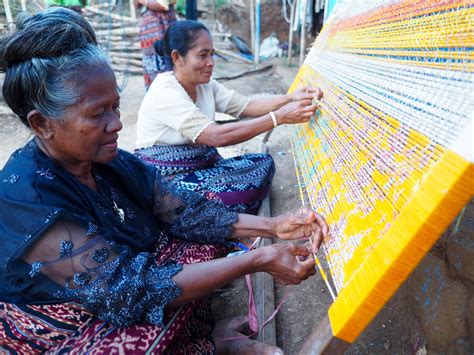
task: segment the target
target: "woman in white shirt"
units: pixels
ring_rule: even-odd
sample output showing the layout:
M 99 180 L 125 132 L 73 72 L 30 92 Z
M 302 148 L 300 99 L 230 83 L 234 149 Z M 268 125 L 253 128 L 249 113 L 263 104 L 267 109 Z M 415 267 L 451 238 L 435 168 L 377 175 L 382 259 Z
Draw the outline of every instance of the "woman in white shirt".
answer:
M 321 90 L 309 87 L 291 94 L 255 99 L 250 99 L 226 88 L 211 78 L 214 65 L 212 40 L 209 31 L 203 24 L 193 21 L 178 21 L 169 27 L 162 41 L 155 43 L 158 54 L 169 58 L 168 62 L 172 64 L 170 70 L 157 76 L 151 85 L 140 107 L 137 125 L 136 155 L 146 162 L 155 165 L 176 187 L 196 191 L 209 198 L 219 199 L 230 208 L 239 212 L 255 213 L 268 192 L 274 172 L 274 162 L 268 154 L 250 154 L 224 159 L 219 155 L 216 148 L 244 142 L 279 125 L 307 122 L 315 113 L 319 106 L 313 104 L 313 98 L 322 98 Z M 239 117 L 252 117 L 252 120 L 239 121 Z M 215 122 L 232 121 L 219 124 Z

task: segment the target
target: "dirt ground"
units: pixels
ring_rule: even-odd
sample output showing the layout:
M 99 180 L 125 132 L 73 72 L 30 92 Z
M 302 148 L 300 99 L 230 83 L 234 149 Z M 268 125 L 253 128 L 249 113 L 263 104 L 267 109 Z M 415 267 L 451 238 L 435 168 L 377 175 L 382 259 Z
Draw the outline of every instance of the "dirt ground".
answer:
M 289 297 L 276 317 L 277 343 L 287 354 L 296 354 L 313 328 L 325 315 L 331 303 L 331 298 L 320 276 L 316 275 L 298 286 L 289 287 Z M 403 286 L 375 320 L 352 346 L 348 354 L 379 354 L 383 353 L 414 354 L 423 341 L 418 325 L 409 310 L 405 310 L 405 293 Z M 269 152 L 274 158 L 277 169 L 271 192 L 271 210 L 273 216 L 299 207 L 300 203 L 293 161 L 287 134 L 287 128 L 283 126 L 277 128 L 273 133 L 268 144 Z M 234 80 L 223 82 L 227 87 L 246 95 L 267 94 L 277 94 L 285 92 L 296 74 L 296 68 L 289 68 L 280 61 L 273 61 L 274 70 Z M 144 92 L 143 80 L 141 76 L 130 76 L 122 93 L 121 108 L 124 127 L 120 135 L 119 146 L 123 149 L 132 150 L 134 146 L 136 117 Z M 0 100 L 0 138 L 2 142 L 2 148 L 0 152 L 0 167 L 4 164 L 13 150 L 23 145 L 29 139 L 30 134 L 9 111 L 4 102 Z M 247 291 L 241 279 L 214 294 L 214 310 L 217 320 L 247 313 Z M 233 61 L 225 62 L 218 59 L 214 77 L 233 75 L 251 69 L 251 65 Z M 259 152 L 262 137 L 257 137 L 247 143 L 227 148 L 222 150 L 223 155 L 229 156 L 249 152 Z M 275 284 L 276 303 L 280 301 L 286 291 L 281 285 Z

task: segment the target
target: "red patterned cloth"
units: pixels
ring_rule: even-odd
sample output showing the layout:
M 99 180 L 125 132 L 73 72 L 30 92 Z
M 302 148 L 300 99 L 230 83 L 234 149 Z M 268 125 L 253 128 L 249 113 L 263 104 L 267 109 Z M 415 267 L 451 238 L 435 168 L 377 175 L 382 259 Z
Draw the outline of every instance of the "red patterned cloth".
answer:
M 155 354 L 167 353 L 176 354 L 210 354 L 214 352 L 214 345 L 210 336 L 214 324 L 211 314 L 210 299 L 203 298 L 167 312 L 163 327 L 149 324 L 144 324 L 127 327 L 118 327 L 101 321 L 76 302 L 46 305 L 19 305 L 0 303 L 0 355 L 4 352 L 16 354 L 53 353 L 124 354 L 140 354 L 144 353 Z M 225 249 L 220 246 L 194 244 L 173 239 L 173 242 L 158 251 L 157 263 L 162 264 L 170 260 L 185 264 L 191 264 L 211 260 L 224 255 Z
M 140 36 L 139 34 L 143 57 L 143 64 L 145 84 L 147 90 L 151 83 L 158 73 L 162 71 L 157 65 L 157 57 L 153 45 L 157 41 L 163 39 L 166 30 L 172 23 L 176 21 L 176 16 L 174 8 L 171 6 L 168 11 L 156 11 L 148 10 L 144 12 L 140 26 Z

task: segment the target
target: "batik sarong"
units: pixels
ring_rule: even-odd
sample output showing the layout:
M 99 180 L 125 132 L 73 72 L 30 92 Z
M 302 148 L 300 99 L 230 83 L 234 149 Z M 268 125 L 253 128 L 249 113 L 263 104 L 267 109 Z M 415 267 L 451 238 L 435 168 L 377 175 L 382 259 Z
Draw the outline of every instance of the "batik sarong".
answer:
M 264 198 L 268 195 L 275 170 L 273 159 L 267 154 L 247 154 L 226 159 L 219 154 L 216 148 L 203 145 L 154 145 L 156 146 L 136 150 L 135 154 L 143 161 L 156 167 L 164 178 L 178 189 L 186 189 L 201 193 L 204 197 L 212 196 L 219 199 L 230 209 L 237 212 L 255 214 Z
M 170 6 L 170 10 L 161 12 L 149 10 L 145 11 L 142 16 L 142 20 L 140 24 L 140 32 L 139 36 L 143 57 L 142 59 L 143 63 L 145 86 L 147 90 L 151 83 L 158 73 L 165 71 L 165 63 L 164 59 L 159 57 L 155 52 L 153 45 L 156 41 L 163 39 L 166 30 L 172 23 L 176 21 L 176 15 L 173 6 Z
M 81 304 L 72 302 L 44 305 L 20 305 L 0 303 L 0 353 L 22 354 L 47 353 L 55 354 L 59 353 L 118 354 L 159 354 L 163 353 L 178 354 L 213 354 L 214 344 L 210 335 L 214 325 L 209 298 L 201 298 L 174 310 L 166 312 L 164 326 L 142 324 L 129 327 L 119 327 L 101 321 L 85 309 Z M 223 246 L 203 245 L 175 240 L 157 252 L 157 263 L 163 264 L 170 260 L 185 264 L 189 264 L 211 260 L 224 255 L 226 250 Z

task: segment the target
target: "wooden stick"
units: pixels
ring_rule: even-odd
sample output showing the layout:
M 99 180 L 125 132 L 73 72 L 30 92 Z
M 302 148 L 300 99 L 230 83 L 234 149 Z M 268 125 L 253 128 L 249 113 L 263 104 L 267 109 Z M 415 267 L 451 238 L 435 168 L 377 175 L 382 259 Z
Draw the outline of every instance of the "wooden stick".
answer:
M 115 57 L 129 59 L 141 60 L 143 56 L 141 52 L 131 52 L 115 51 L 113 47 L 109 52 L 109 57 Z
M 143 73 L 143 69 L 140 69 L 136 67 L 133 67 L 121 65 L 112 65 L 112 69 L 115 71 L 119 72 L 128 73 L 132 75 L 142 75 Z
M 27 11 L 26 2 L 26 0 L 21 0 L 21 10 L 23 11 Z
M 274 65 L 270 64 L 264 67 L 251 70 L 240 73 L 236 75 L 224 77 L 220 77 L 214 79 L 216 80 L 221 81 L 226 81 L 236 79 L 241 77 L 255 74 L 264 72 L 269 70 L 273 68 L 273 66 Z
M 126 36 L 134 35 L 138 35 L 139 33 L 139 28 L 137 27 L 121 27 L 116 29 L 104 30 L 96 31 L 96 36 L 98 37 L 102 36 L 115 35 L 128 35 Z
M 84 8 L 86 9 L 85 10 L 101 16 L 109 17 L 113 19 L 126 22 L 134 23 L 137 21 L 130 17 L 122 16 L 104 11 L 92 6 L 88 6 Z
M 112 56 L 111 59 L 112 63 L 122 64 L 134 66 L 142 68 L 142 60 L 130 59 L 119 58 Z
M 238 59 L 244 62 L 249 64 L 253 64 L 253 62 L 232 52 L 226 50 L 215 48 L 215 51 L 220 54 L 229 56 L 233 58 Z

